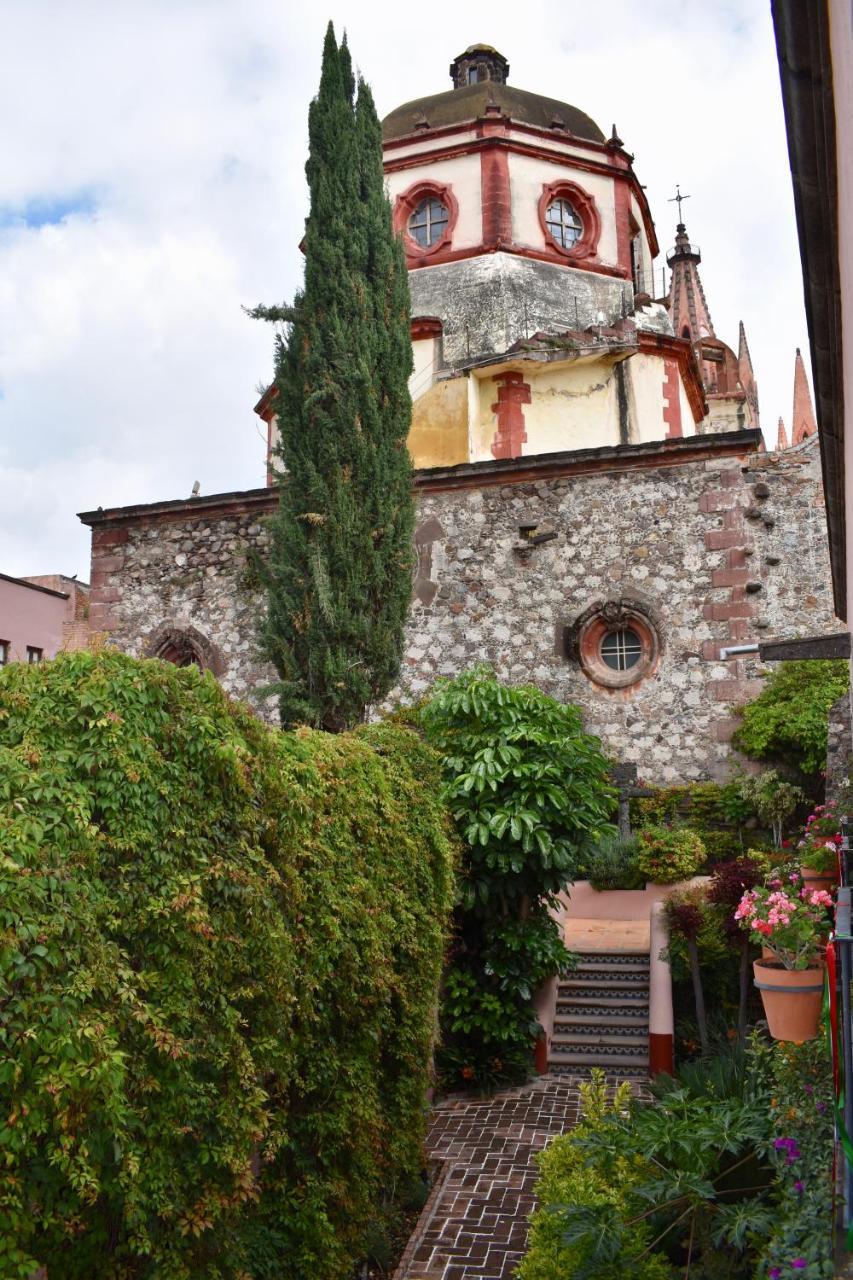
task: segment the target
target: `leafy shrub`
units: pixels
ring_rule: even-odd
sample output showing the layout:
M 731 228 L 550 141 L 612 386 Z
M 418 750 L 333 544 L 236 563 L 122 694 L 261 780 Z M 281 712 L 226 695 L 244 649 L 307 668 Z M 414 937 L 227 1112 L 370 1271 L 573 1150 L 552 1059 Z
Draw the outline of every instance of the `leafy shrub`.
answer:
M 822 1038 L 797 1045 L 789 1042 L 770 1045 L 753 1035 L 750 1052 L 754 1088 L 768 1121 L 764 1151 L 775 1172 L 769 1200 L 772 1209 L 767 1230 L 756 1242 L 759 1258 L 756 1274 L 763 1276 L 802 1276 L 810 1280 L 831 1280 L 834 1275 L 832 1219 L 833 1200 L 834 1102 L 829 1056 Z
M 490 668 L 480 666 L 450 681 L 441 681 L 419 714 L 427 740 L 441 753 L 445 777 L 445 795 L 464 845 L 463 873 L 441 1012 L 443 1050 L 438 1062 L 456 1083 L 479 1082 L 494 1075 L 499 1061 L 505 1078 L 523 1077 L 533 1065 L 533 1042 L 539 1030 L 532 1001 L 537 986 L 574 963 L 548 910 L 585 863 L 594 844 L 613 830 L 608 821 L 616 796 L 607 779 L 608 763 L 597 740 L 583 732 L 580 711 L 552 699 L 533 686 L 511 687 L 498 682 Z
M 644 888 L 645 879 L 638 866 L 639 848 L 636 837 L 623 838 L 615 836 L 603 840 L 590 856 L 586 869 L 586 876 L 595 891 L 616 890 L 634 890 Z
M 798 806 L 807 799 L 802 790 L 785 779 L 775 770 L 769 769 L 755 776 L 743 779 L 740 784 L 742 794 L 754 807 L 759 817 L 772 831 L 774 844 L 777 849 L 781 847 L 785 822 L 795 813 Z
M 0 1193 L 0 1274 L 14 1280 L 45 1264 L 50 1275 L 221 1280 L 348 1276 L 385 1189 L 417 1173 L 421 1163 L 422 1112 L 447 909 L 452 895 L 452 850 L 439 801 L 440 779 L 433 754 L 407 730 L 385 725 L 335 737 L 308 731 L 278 734 L 228 700 L 211 676 L 106 652 L 66 655 L 40 666 L 11 665 L 0 672 L 0 1044 L 0 1126 L 4 1179 Z
M 617 1156 L 603 1164 L 588 1160 L 578 1141 L 594 1135 L 607 1116 L 623 1112 L 629 1106 L 630 1086 L 622 1083 L 609 1101 L 603 1071 L 593 1069 L 591 1082 L 581 1085 L 581 1119 L 572 1133 L 554 1139 L 537 1158 L 540 1174 L 535 1190 L 539 1206 L 532 1217 L 528 1251 L 518 1271 L 519 1280 L 621 1280 L 628 1274 L 635 1280 L 671 1280 L 675 1273 L 664 1257 L 650 1250 L 652 1236 L 647 1219 L 628 1224 L 632 1191 L 647 1171 L 637 1160 Z M 600 1220 L 623 1227 L 603 1258 L 596 1250 L 591 1232 L 584 1230 L 587 1223 Z
M 673 1267 L 653 1274 L 715 1280 L 804 1275 L 819 1280 L 832 1278 L 833 1105 L 830 1060 L 821 1040 L 798 1045 L 765 1042 L 754 1033 L 745 1051 L 734 1047 L 717 1058 L 690 1065 L 675 1079 L 657 1079 L 653 1104 L 630 1100 L 625 1091 L 612 1107 L 605 1103 L 603 1079 L 597 1079 L 598 1106 L 586 1112 L 575 1130 L 553 1141 L 539 1157 L 542 1178 L 535 1189 L 541 1206 L 534 1215 L 528 1255 L 519 1271 L 523 1280 L 603 1280 L 607 1277 L 644 1275 L 643 1266 Z
M 703 842 L 697 833 L 685 827 L 661 827 L 647 827 L 638 833 L 639 854 L 637 864 L 640 871 L 651 883 L 662 884 L 674 883 L 696 874 L 704 861 L 705 852 Z
M 849 668 L 846 660 L 831 661 L 800 661 L 780 663 L 758 696 L 741 709 L 742 720 L 732 738 L 733 744 L 751 758 L 759 760 L 775 760 L 794 767 L 806 775 L 815 775 L 826 766 L 829 709 L 834 702 L 846 692 L 849 684 Z
M 711 865 L 737 857 L 743 852 L 748 842 L 755 843 L 762 836 L 754 830 L 757 815 L 754 806 L 742 793 L 740 778 L 727 783 L 699 782 L 664 788 L 650 788 L 651 794 L 631 799 L 632 821 L 635 827 L 654 826 L 687 826 L 699 834 L 705 846 L 707 864 Z

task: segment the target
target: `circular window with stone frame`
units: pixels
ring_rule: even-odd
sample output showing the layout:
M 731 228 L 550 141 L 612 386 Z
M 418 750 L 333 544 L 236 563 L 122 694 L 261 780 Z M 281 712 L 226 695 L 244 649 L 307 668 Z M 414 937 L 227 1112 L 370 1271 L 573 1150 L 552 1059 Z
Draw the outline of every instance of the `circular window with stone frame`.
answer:
M 596 605 L 589 609 L 571 626 L 566 628 L 564 642 L 566 656 L 576 660 L 587 677 L 596 684 L 611 689 L 625 689 L 639 683 L 655 671 L 661 651 L 661 644 L 658 631 L 647 607 L 642 602 L 624 599 Z
M 450 185 L 421 180 L 397 196 L 394 206 L 393 221 L 395 233 L 402 235 L 405 251 L 410 261 L 430 256 L 451 247 L 452 237 L 458 214 L 458 205 Z

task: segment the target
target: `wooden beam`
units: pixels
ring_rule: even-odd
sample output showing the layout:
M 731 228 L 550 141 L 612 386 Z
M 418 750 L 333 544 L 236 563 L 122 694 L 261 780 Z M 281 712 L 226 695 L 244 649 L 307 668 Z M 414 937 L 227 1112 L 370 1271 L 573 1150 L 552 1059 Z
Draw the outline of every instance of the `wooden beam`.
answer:
M 770 641 L 758 644 L 761 661 L 825 660 L 849 658 L 851 654 L 851 636 L 847 631 L 830 635 L 791 640 Z

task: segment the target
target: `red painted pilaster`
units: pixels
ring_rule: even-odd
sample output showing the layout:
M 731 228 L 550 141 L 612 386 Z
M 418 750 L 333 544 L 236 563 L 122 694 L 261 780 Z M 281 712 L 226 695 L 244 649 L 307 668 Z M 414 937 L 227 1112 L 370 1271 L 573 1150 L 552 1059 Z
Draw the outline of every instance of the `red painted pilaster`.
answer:
M 527 439 L 525 428 L 523 405 L 531 403 L 531 387 L 524 382 L 522 373 L 510 372 L 497 377 L 495 381 L 499 384 L 498 399 L 490 408 L 496 414 L 498 428 L 491 446 L 492 455 L 497 459 L 521 457 L 522 445 Z
M 486 248 L 509 247 L 512 243 L 511 200 L 508 154 L 504 147 L 494 146 L 481 152 L 482 223 L 483 227 L 483 243 Z
M 617 257 L 619 266 L 623 269 L 627 278 L 631 278 L 631 254 L 630 250 L 631 234 L 631 215 L 630 206 L 631 198 L 630 187 L 627 179 L 616 176 L 614 183 L 616 230 L 617 242 Z
M 683 435 L 681 414 L 679 366 L 677 360 L 667 357 L 664 362 L 665 370 L 663 385 L 663 398 L 664 402 L 663 419 L 667 427 L 666 438 L 679 438 Z

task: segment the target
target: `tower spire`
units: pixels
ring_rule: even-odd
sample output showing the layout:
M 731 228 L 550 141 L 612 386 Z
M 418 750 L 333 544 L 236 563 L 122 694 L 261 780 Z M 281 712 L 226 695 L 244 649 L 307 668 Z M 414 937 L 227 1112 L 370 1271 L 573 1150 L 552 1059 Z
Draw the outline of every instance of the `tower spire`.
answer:
M 783 418 L 780 416 L 778 421 L 776 451 L 782 451 L 788 448 L 788 440 Z
M 746 396 L 750 412 L 751 426 L 756 429 L 760 427 L 758 389 L 755 377 L 743 322 L 739 322 L 738 373 L 738 379 Z
M 690 243 L 684 223 L 679 221 L 676 233 L 674 248 L 667 253 L 667 263 L 671 270 L 670 293 L 670 307 L 673 327 L 677 336 L 689 338 L 694 345 L 704 338 L 716 336 L 698 270 L 701 257 L 699 246 Z M 680 193 L 675 199 L 686 200 Z
M 801 351 L 797 347 L 795 361 L 792 431 L 792 444 L 796 445 L 817 432 L 817 428 L 811 396 Z

